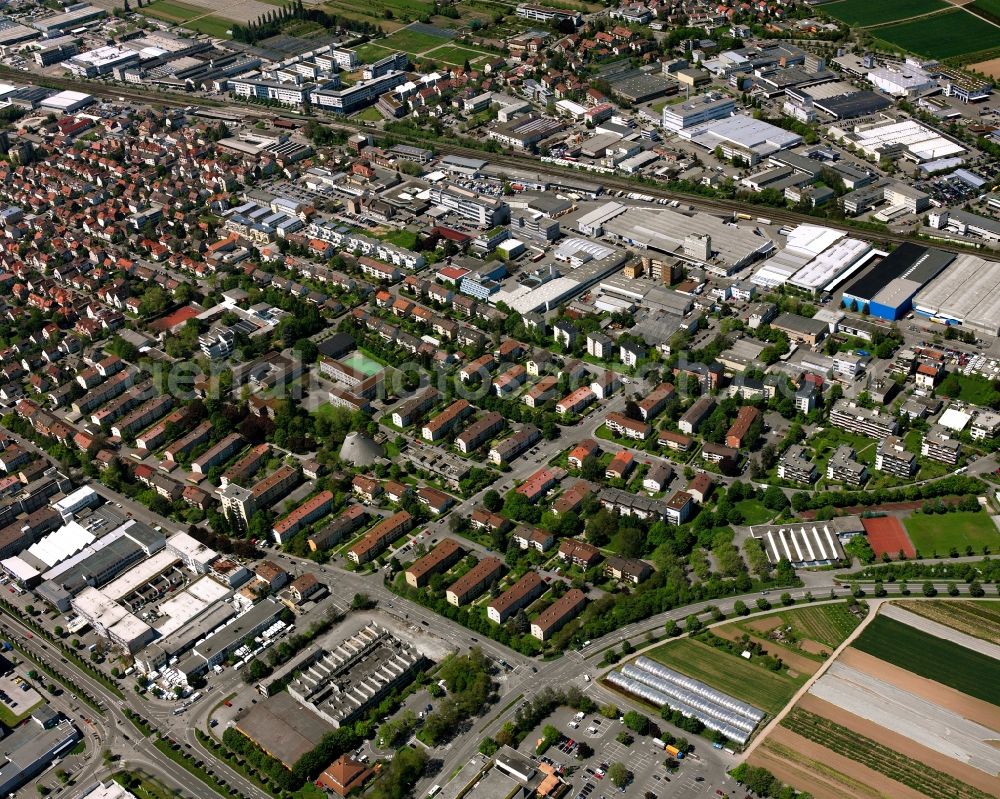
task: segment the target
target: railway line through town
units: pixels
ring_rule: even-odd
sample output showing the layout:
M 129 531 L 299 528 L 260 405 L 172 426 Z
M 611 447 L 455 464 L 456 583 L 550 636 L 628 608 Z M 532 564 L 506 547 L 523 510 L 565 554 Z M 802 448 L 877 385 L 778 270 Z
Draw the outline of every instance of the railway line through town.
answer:
M 434 150 L 436 154 L 469 157 L 539 175 L 601 185 L 605 192 L 618 191 L 642 194 L 658 200 L 678 200 L 703 211 L 725 214 L 749 213 L 763 215 L 772 223 L 791 224 L 818 224 L 891 244 L 913 242 L 956 253 L 968 252 L 977 248 L 911 235 L 902 235 L 880 230 L 871 230 L 845 222 L 769 206 L 748 204 L 745 200 L 714 198 L 695 193 L 672 190 L 611 175 L 593 174 L 585 170 L 544 163 L 530 154 L 497 153 L 443 141 L 425 139 L 394 131 L 387 132 L 371 125 L 316 112 L 296 114 L 281 108 L 255 108 L 251 105 L 197 95 L 186 96 L 167 92 L 146 93 L 121 86 L 75 79 L 46 77 L 41 80 L 34 73 L 0 65 L 0 79 L 30 81 L 62 90 L 79 90 L 83 85 L 88 93 L 105 100 L 158 105 L 175 108 L 197 107 L 199 115 L 209 119 L 237 122 L 249 120 L 266 121 L 281 117 L 298 122 L 319 121 L 338 131 L 351 134 L 364 133 L 376 140 L 386 140 Z

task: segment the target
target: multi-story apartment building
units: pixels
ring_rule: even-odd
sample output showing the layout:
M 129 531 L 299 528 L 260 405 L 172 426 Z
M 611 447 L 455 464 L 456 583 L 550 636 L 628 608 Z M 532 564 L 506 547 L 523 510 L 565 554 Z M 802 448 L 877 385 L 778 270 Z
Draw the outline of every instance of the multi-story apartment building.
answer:
M 703 396 L 698 399 L 682 416 L 678 422 L 678 427 L 682 433 L 690 435 L 694 433 L 705 419 L 713 412 L 716 404 L 714 399 L 709 396 Z
M 878 444 L 875 467 L 878 471 L 884 471 L 899 477 L 907 478 L 911 477 L 917 472 L 918 466 L 915 455 L 906 450 L 904 441 L 896 436 L 888 436 Z
M 586 597 L 580 589 L 571 588 L 559 599 L 539 615 L 531 625 L 531 635 L 544 642 L 582 611 L 586 603 Z
M 455 445 L 462 452 L 467 454 L 473 451 L 485 443 L 504 427 L 505 419 L 500 413 L 489 411 L 473 423 L 455 438 Z
M 487 228 L 508 223 L 510 216 L 510 209 L 506 202 L 459 187 L 447 184 L 439 184 L 431 188 L 431 202 L 455 213 L 480 227 Z
M 847 400 L 843 399 L 837 401 L 832 408 L 829 421 L 835 426 L 848 431 L 865 435 L 877 439 L 884 439 L 889 436 L 895 435 L 898 430 L 898 424 L 895 418 L 887 414 L 860 406 Z
M 412 588 L 422 588 L 434 574 L 445 571 L 457 562 L 464 554 L 464 550 L 454 539 L 445 538 L 428 553 L 414 562 L 405 572 L 405 579 Z
M 950 437 L 946 429 L 936 425 L 924 435 L 921 447 L 921 454 L 925 457 L 952 465 L 957 464 L 961 451 L 961 443 Z
M 478 596 L 492 584 L 494 580 L 498 580 L 503 571 L 503 563 L 499 558 L 488 556 L 479 561 L 473 568 L 449 587 L 446 592 L 446 598 L 448 602 L 456 607 L 460 607 Z
M 355 563 L 361 565 L 374 559 L 387 548 L 391 542 L 408 531 L 412 525 L 412 517 L 407 511 L 400 511 L 392 516 L 381 521 L 374 527 L 356 544 L 348 552 L 348 557 Z
M 491 463 L 500 466 L 510 462 L 540 439 L 541 435 L 540 430 L 532 424 L 526 424 L 522 429 L 506 439 L 495 444 L 488 454 L 488 458 Z
M 867 466 L 857 461 L 857 456 L 854 448 L 846 444 L 841 444 L 831 456 L 827 464 L 826 475 L 827 479 L 841 482 L 851 486 L 859 486 L 868 480 Z
M 606 420 L 606 425 L 615 435 L 632 439 L 644 441 L 652 434 L 652 427 L 646 422 L 629 418 L 622 413 L 612 412 L 607 415 Z
M 300 470 L 284 463 L 271 474 L 258 481 L 250 490 L 231 483 L 219 491 L 223 512 L 227 519 L 241 529 L 246 529 L 250 519 L 257 510 L 268 507 L 289 491 L 299 482 Z
M 536 571 L 531 570 L 500 596 L 490 602 L 487 609 L 488 618 L 495 623 L 501 624 L 522 609 L 527 607 L 547 590 L 547 585 Z
M 473 409 L 467 400 L 459 399 L 454 402 L 443 411 L 425 424 L 422 430 L 422 436 L 425 440 L 433 442 L 446 437 L 454 428 L 460 422 L 472 414 Z
M 814 464 L 809 458 L 805 448 L 798 444 L 794 444 L 788 447 L 779 460 L 778 467 L 778 476 L 783 479 L 806 484 L 810 484 L 818 480 L 818 473 Z

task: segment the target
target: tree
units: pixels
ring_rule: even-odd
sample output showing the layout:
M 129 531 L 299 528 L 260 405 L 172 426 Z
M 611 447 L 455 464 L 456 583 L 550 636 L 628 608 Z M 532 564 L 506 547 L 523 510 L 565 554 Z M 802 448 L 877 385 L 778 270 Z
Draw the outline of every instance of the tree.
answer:
M 698 632 L 702 627 L 702 623 L 694 613 L 687 616 L 685 623 L 685 630 L 690 634 Z
M 651 723 L 648 717 L 636 711 L 630 711 L 625 713 L 623 719 L 625 726 L 640 735 L 646 735 L 649 729 Z
M 923 584 L 922 590 L 924 597 L 932 597 L 937 594 L 937 590 L 932 582 L 928 581 Z
M 503 501 L 499 493 L 493 489 L 489 489 L 483 496 L 483 504 L 486 509 L 494 513 L 498 512 L 503 506 Z
M 742 600 L 737 600 L 734 604 L 734 611 L 737 615 L 744 616 L 748 614 L 749 610 L 746 605 Z
M 608 776 L 611 781 L 616 787 L 621 788 L 627 784 L 631 775 L 624 763 L 620 762 L 613 762 L 608 769 Z
M 769 486 L 762 495 L 761 500 L 765 507 L 774 511 L 784 511 L 789 505 L 789 501 L 782 489 L 776 486 Z
M 609 703 L 601 706 L 600 711 L 601 715 L 609 719 L 613 719 L 619 717 L 619 710 L 616 705 Z
M 351 608 L 355 610 L 360 610 L 371 609 L 376 603 L 365 593 L 356 593 L 353 598 L 351 604 Z

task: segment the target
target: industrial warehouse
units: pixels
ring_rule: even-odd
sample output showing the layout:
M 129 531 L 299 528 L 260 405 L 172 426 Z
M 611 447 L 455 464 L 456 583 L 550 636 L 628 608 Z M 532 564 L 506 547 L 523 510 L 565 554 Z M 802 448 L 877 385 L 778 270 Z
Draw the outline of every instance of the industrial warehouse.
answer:
M 977 256 L 963 254 L 956 257 L 950 267 L 939 276 L 914 298 L 914 307 L 918 313 L 948 324 L 958 323 L 979 333 L 994 336 L 1000 335 L 1000 263 L 986 260 Z
M 772 288 L 786 284 L 814 292 L 830 290 L 866 266 L 878 253 L 869 244 L 858 239 L 846 237 L 844 232 L 825 227 L 807 224 L 797 226 L 788 233 L 786 246 L 759 269 L 750 280 L 757 285 L 767 288 Z
M 954 254 L 905 242 L 883 259 L 869 272 L 863 275 L 845 288 L 842 303 L 847 309 L 862 312 L 866 310 L 874 317 L 893 321 L 901 318 L 911 310 L 913 297 L 925 286 L 940 274 L 955 258 Z
M 667 706 L 701 722 L 705 727 L 719 732 L 741 745 L 746 743 L 765 716 L 763 711 L 699 681 L 664 666 L 648 658 L 640 656 L 635 661 L 608 675 L 607 680 L 613 686 L 660 707 Z

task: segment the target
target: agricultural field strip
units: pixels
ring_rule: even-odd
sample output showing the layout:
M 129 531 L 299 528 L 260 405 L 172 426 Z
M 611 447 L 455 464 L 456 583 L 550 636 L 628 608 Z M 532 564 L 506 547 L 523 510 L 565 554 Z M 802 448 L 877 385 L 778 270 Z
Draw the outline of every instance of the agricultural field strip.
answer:
M 836 661 L 811 688 L 810 693 L 853 714 L 906 737 L 918 743 L 992 775 L 1000 773 L 1000 750 L 986 742 L 1000 737 L 997 732 L 916 696 L 885 681 Z
M 874 3 L 869 0 L 842 0 L 821 7 L 827 15 L 861 27 L 866 27 L 889 23 L 948 9 L 953 6 L 939 0 L 896 0 L 892 2 L 885 1 Z
M 878 615 L 853 642 L 854 647 L 875 657 L 988 703 L 1000 706 L 1000 661 L 946 640 L 934 637 L 893 619 Z
M 889 778 L 921 792 L 934 799 L 994 799 L 990 795 L 946 773 L 937 770 L 830 720 L 795 707 L 781 722 L 784 727 L 808 740 L 818 744 L 833 752 L 874 770 Z
M 872 31 L 881 40 L 908 51 L 939 59 L 956 57 L 995 49 L 997 45 L 998 27 L 984 19 L 957 7 L 951 11 L 884 26 Z
M 909 602 L 906 607 L 910 612 L 941 623 L 952 629 L 958 630 L 979 639 L 1000 645 L 1000 602 L 994 600 L 973 602 L 936 600 Z
M 827 764 L 813 759 L 796 749 L 774 739 L 773 734 L 761 745 L 759 753 L 768 753 L 772 756 L 785 761 L 787 765 L 802 769 L 807 779 L 826 779 L 856 793 L 858 793 L 878 799 L 891 799 L 891 797 L 872 786 L 839 771 Z M 815 792 L 816 786 L 810 786 Z M 809 784 L 805 782 L 796 784 Z
M 891 618 L 915 628 L 927 634 L 959 645 L 1000 661 L 1000 646 L 980 639 L 910 611 L 898 605 L 888 603 L 882 607 L 882 615 Z

